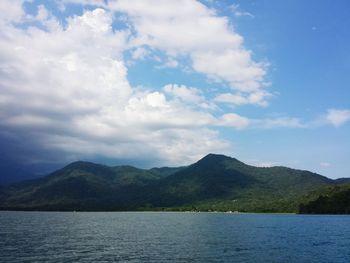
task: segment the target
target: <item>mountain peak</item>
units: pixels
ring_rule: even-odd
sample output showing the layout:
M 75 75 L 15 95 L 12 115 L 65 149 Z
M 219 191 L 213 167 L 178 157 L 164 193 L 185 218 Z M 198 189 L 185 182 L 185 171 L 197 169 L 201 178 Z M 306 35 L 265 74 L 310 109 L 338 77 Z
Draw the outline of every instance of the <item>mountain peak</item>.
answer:
M 129 166 L 110 167 L 89 162 L 78 161 L 52 173 L 46 177 L 6 188 L 2 188 L 0 192 L 0 209 L 55 210 L 130 210 L 150 208 L 159 209 L 165 208 L 176 209 L 180 207 L 192 209 L 194 205 L 198 205 L 204 209 L 248 211 L 297 212 L 299 201 L 307 194 L 315 196 L 312 191 L 321 191 L 325 187 L 335 185 L 335 181 L 309 172 L 287 168 L 261 168 L 247 165 L 234 158 L 220 154 L 210 153 L 197 162 L 189 166 L 180 168 L 154 168 L 149 170 L 139 169 Z
M 204 162 L 202 161 L 209 162 L 218 162 L 227 160 L 231 161 L 235 161 L 240 162 L 240 161 L 234 158 L 221 154 L 219 154 L 209 153 L 204 157 L 197 162 Z
M 226 167 L 226 165 L 230 163 L 231 165 L 242 164 L 244 164 L 243 163 L 236 159 L 225 155 L 219 154 L 210 153 L 192 165 L 193 166 L 197 167 L 201 167 L 201 169 L 210 169 L 210 170 L 214 167 L 218 167 L 223 166 L 221 167 Z

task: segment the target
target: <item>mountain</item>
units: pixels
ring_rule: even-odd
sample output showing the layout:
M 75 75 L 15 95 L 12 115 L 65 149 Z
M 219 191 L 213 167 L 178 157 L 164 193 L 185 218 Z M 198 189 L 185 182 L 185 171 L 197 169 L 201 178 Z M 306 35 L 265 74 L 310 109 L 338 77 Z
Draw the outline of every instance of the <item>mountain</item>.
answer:
M 335 180 L 336 183 L 341 184 L 345 184 L 350 183 L 350 178 L 339 178 Z
M 185 168 L 186 167 L 161 167 L 159 168 L 153 168 L 149 170 L 149 171 L 153 173 L 164 177 L 175 173 Z
M 328 187 L 318 191 L 310 201 L 302 203 L 299 208 L 299 213 L 306 214 L 350 214 L 350 184 L 337 185 L 336 186 Z M 312 195 L 312 193 L 309 194 Z
M 185 206 L 203 210 L 230 210 L 263 212 L 296 211 L 299 204 L 299 199 L 308 192 L 326 185 L 333 184 L 332 180 L 320 175 L 306 171 L 292 169 L 284 167 L 278 167 L 264 168 L 247 165 L 235 159 L 223 155 L 209 154 L 204 158 L 182 170 L 161 180 L 156 183 L 157 187 L 153 191 L 154 197 L 147 200 L 152 207 Z
M 283 167 L 276 167 L 264 168 L 247 165 L 237 159 L 218 154 L 209 154 L 197 162 L 186 167 L 171 168 L 167 167 L 147 169 L 141 169 L 130 166 L 120 166 L 110 167 L 103 165 L 86 162 L 75 162 L 42 178 L 15 184 L 9 187 L 0 188 L 0 209 L 43 210 L 165 210 L 204 210 L 264 212 L 297 212 L 300 203 L 316 199 L 314 194 L 311 199 L 307 194 L 329 186 L 335 186 L 337 182 L 315 173 Z
M 160 171 L 154 172 L 148 170 L 140 169 L 130 166 L 122 166 L 110 167 L 103 165 L 86 162 L 75 162 L 63 168 L 54 172 L 43 178 L 22 182 L 3 189 L 0 193 L 0 205 L 6 209 L 43 210 L 100 210 L 123 209 L 131 209 L 135 207 L 134 202 L 139 199 L 140 194 L 139 190 L 146 185 L 150 185 L 157 180 L 165 176 Z M 168 168 L 166 173 L 171 174 L 172 168 Z M 178 171 L 177 167 L 174 171 Z

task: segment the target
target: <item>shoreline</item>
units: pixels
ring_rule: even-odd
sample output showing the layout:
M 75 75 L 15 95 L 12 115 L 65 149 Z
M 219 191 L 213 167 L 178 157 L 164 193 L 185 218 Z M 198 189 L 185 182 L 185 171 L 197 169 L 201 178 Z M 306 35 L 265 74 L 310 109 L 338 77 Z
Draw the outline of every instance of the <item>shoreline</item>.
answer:
M 127 210 L 115 211 L 107 210 L 103 211 L 95 210 L 96 211 L 82 210 L 76 211 L 72 210 L 68 210 L 64 211 L 60 210 L 0 210 L 0 214 L 2 212 L 34 212 L 61 213 L 174 213 L 195 214 L 204 214 L 202 213 L 211 214 L 226 214 L 237 215 L 258 214 L 265 214 L 286 215 L 308 215 L 306 214 L 300 214 L 292 212 L 235 212 L 213 211 L 171 211 L 149 210 Z

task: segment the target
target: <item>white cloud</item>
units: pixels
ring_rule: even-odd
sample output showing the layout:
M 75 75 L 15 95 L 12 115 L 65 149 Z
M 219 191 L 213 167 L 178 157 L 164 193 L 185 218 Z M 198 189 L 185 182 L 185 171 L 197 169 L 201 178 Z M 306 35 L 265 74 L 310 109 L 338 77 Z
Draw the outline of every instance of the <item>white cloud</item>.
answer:
M 250 124 L 250 120 L 247 118 L 246 118 L 234 113 L 227 113 L 229 114 L 224 114 L 218 121 L 218 125 L 220 126 L 233 127 L 237 129 L 241 129 L 245 128 Z
M 223 93 L 215 97 L 214 100 L 218 102 L 231 104 L 236 105 L 242 105 L 250 103 L 248 98 L 244 96 L 239 94 Z
M 309 126 L 306 124 L 302 123 L 302 122 L 299 118 L 287 117 L 276 117 L 274 118 L 256 119 L 252 119 L 251 122 L 252 126 L 256 128 L 264 129 L 285 128 L 306 128 Z
M 251 104 L 260 106 L 265 107 L 269 104 L 268 103 L 266 99 L 267 98 L 272 96 L 272 94 L 262 90 L 247 94 L 249 95 L 247 95 L 240 93 L 233 94 L 229 93 L 224 93 L 220 94 L 213 99 L 218 102 L 225 103 L 233 105 L 242 105 Z
M 203 96 L 201 91 L 199 89 L 191 87 L 186 87 L 185 85 L 169 84 L 163 87 L 163 89 L 166 94 L 170 95 L 174 98 L 186 103 L 194 107 L 199 107 L 209 109 L 214 109 L 216 108 L 215 104 L 214 104 L 210 102 Z
M 73 119 L 77 115 L 100 111 L 106 105 L 117 105 L 122 106 L 129 97 L 132 91 L 126 78 L 127 71 L 123 63 L 119 58 L 125 41 L 125 35 L 122 31 L 113 33 L 106 23 L 110 22 L 110 15 L 101 9 L 87 12 L 82 16 L 70 19 L 67 29 L 57 28 L 47 32 L 36 28 L 20 29 L 10 26 L 2 27 L 3 31 L 7 33 L 9 37 L 0 39 L 1 48 L 0 53 L 5 70 L 1 71 L 1 87 L 4 99 L 1 107 L 8 115 L 9 120 L 14 115 L 26 115 L 32 112 L 37 115 L 48 114 L 67 114 L 67 120 Z
M 326 120 L 331 124 L 336 127 L 339 127 L 345 124 L 346 122 L 350 121 L 350 110 L 344 109 L 329 109 L 327 112 L 326 116 Z
M 147 49 L 140 47 L 136 48 L 132 53 L 132 58 L 136 60 L 141 59 L 139 60 L 145 59 L 146 56 L 150 53 Z
M 38 8 L 37 16 L 31 17 L 24 14 L 20 1 L 9 8 L 10 1 L 0 1 L 0 10 L 12 8 L 9 14 L 1 14 L 0 25 L 0 111 L 1 129 L 10 133 L 17 132 L 19 137 L 25 133 L 41 148 L 56 149 L 75 156 L 99 155 L 114 158 L 153 158 L 169 165 L 187 164 L 210 152 L 231 152 L 230 144 L 221 138 L 215 129 L 227 127 L 239 130 L 247 128 L 303 128 L 307 126 L 298 118 L 282 117 L 262 119 L 250 119 L 235 113 L 211 112 L 219 109 L 214 102 L 241 105 L 251 104 L 261 106 L 267 106 L 267 99 L 272 95 L 264 89 L 266 67 L 252 59 L 251 52 L 243 47 L 243 38 L 230 27 L 227 18 L 218 16 L 214 11 L 195 1 L 110 1 L 108 5 L 103 1 L 66 0 L 70 2 L 104 6 L 67 19 L 64 28 L 43 5 Z M 200 88 L 174 84 L 168 84 L 158 91 L 148 90 L 138 91 L 131 86 L 127 78 L 128 70 L 123 56 L 125 51 L 130 51 L 132 59 L 139 60 L 153 56 L 160 50 L 166 53 L 165 65 L 178 67 L 184 57 L 189 58 L 193 69 L 213 79 L 228 83 L 234 91 L 230 93 L 218 93 L 213 103 Z M 114 14 L 109 8 L 129 14 L 127 24 L 133 25 L 136 35 L 131 29 L 116 30 L 112 29 Z M 329 122 L 338 127 L 350 119 L 348 110 L 329 110 L 327 117 Z M 36 20 L 43 24 L 45 29 L 34 27 L 16 27 L 10 21 L 23 21 Z
M 200 95 L 200 90 L 190 87 L 186 87 L 185 85 L 169 84 L 165 86 L 164 86 L 163 90 L 167 93 L 177 98 L 180 98 L 181 100 L 193 103 L 198 103 L 204 100 L 204 97 Z
M 128 47 L 127 41 L 129 31 L 112 31 L 112 14 L 104 9 L 96 9 L 92 11 L 85 11 L 83 15 L 69 18 L 65 28 L 59 25 L 44 30 L 34 27 L 26 29 L 16 27 L 9 23 L 1 23 L 0 54 L 2 61 L 0 69 L 0 109 L 1 129 L 11 134 L 16 133 L 20 141 L 23 134 L 42 149 L 60 150 L 64 152 L 63 156 L 73 155 L 82 157 L 92 155 L 106 156 L 112 158 L 149 159 L 149 155 L 155 160 L 162 160 L 163 164 L 176 165 L 189 163 L 209 152 L 227 152 L 230 147 L 228 142 L 219 138 L 219 133 L 208 128 L 216 124 L 217 119 L 205 111 L 195 109 L 191 102 L 197 101 L 201 105 L 207 103 L 198 90 L 176 85 L 168 88 L 169 100 L 162 91 L 137 93 L 130 85 L 127 79 L 127 71 L 122 54 Z M 48 20 L 52 14 L 42 12 L 36 19 Z
M 135 46 L 146 45 L 166 52 L 170 57 L 187 56 L 191 59 L 193 69 L 200 73 L 204 73 L 211 79 L 228 83 L 233 89 L 248 93 L 257 91 L 264 88 L 264 80 L 266 73 L 266 64 L 255 62 L 252 58 L 251 52 L 243 47 L 243 37 L 233 30 L 227 18 L 216 15 L 215 11 L 196 1 L 182 0 L 178 1 L 166 0 L 162 1 L 150 0 L 145 1 L 129 0 L 118 0 L 109 2 L 109 8 L 116 11 L 127 13 L 131 24 L 136 32 L 131 44 Z
M 39 5 L 38 8 L 36 18 L 37 20 L 44 21 L 48 19 L 50 15 L 50 14 L 47 9 L 46 9 L 44 5 Z
M 226 49 L 218 51 L 203 51 L 193 52 L 192 56 L 193 62 L 193 68 L 199 72 L 205 73 L 211 78 L 215 80 L 223 80 L 229 83 L 232 88 L 244 92 L 255 92 L 263 87 L 264 76 L 266 73 L 264 64 L 252 62 L 250 51 L 239 49 Z
M 101 7 L 106 7 L 105 1 L 103 0 L 61 0 L 63 4 L 64 3 L 80 4 L 83 5 L 89 5 Z
M 320 165 L 322 167 L 328 167 L 332 165 L 328 162 L 321 162 Z
M 319 128 L 330 124 L 336 127 L 339 127 L 349 121 L 350 121 L 350 110 L 341 109 L 329 109 L 326 115 L 321 115 L 314 119 L 308 121 L 304 121 L 301 119 L 296 117 L 280 116 L 271 117 L 267 118 L 255 119 L 251 118 L 249 127 L 252 128 L 264 129 L 287 128 L 299 128 L 310 129 Z
M 260 162 L 256 164 L 256 166 L 261 167 L 272 167 L 277 165 L 279 163 L 273 162 Z
M 160 68 L 164 67 L 162 68 L 175 68 L 179 66 L 179 64 L 177 60 L 173 58 L 169 57 L 171 58 L 168 58 L 166 62 L 162 65 L 161 64 Z
M 74 31 L 77 33 L 84 34 L 89 33 L 94 35 L 98 35 L 100 33 L 110 33 L 111 35 L 112 29 L 112 17 L 106 10 L 99 8 L 92 11 L 85 12 L 83 16 L 77 16 L 69 19 L 68 31 Z
M 253 160 L 255 161 L 251 161 L 250 163 L 255 166 L 260 167 L 272 167 L 280 165 L 280 163 L 279 162 L 267 161 L 259 161 Z
M 21 0 L 1 0 L 0 3 L 0 11 L 1 17 L 0 21 L 3 23 L 8 23 L 20 21 L 23 17 L 24 16 L 24 12 L 22 6 L 23 1 Z
M 215 123 L 216 119 L 210 114 L 205 112 L 192 109 L 191 105 L 174 100 L 167 101 L 163 93 L 156 92 L 152 93 L 137 95 L 130 99 L 123 113 L 124 115 L 123 119 L 127 120 L 131 124 L 138 126 L 141 125 L 144 127 L 155 127 L 159 129 L 164 128 L 187 128 L 189 129 L 199 127 L 205 127 Z
M 232 4 L 230 7 L 230 8 L 235 16 L 238 17 L 246 16 L 249 17 L 254 18 L 254 14 L 253 16 L 251 13 L 244 11 L 240 8 L 239 4 Z

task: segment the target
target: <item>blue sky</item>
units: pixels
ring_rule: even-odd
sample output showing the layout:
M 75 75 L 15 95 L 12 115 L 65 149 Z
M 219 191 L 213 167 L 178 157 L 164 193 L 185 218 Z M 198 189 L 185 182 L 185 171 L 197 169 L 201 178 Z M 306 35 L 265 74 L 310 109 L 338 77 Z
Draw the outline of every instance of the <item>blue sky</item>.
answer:
M 41 174 L 75 160 L 87 160 L 109 164 L 130 164 L 142 167 L 165 165 L 173 166 L 190 164 L 210 152 L 227 154 L 252 165 L 267 166 L 280 165 L 314 171 L 332 178 L 349 177 L 350 147 L 350 37 L 348 12 L 350 5 L 347 1 L 264 1 L 170 1 L 83 0 L 45 1 L 6 0 L 0 2 L 0 56 L 2 61 L 0 71 L 0 115 L 1 121 L 0 144 L 1 148 L 0 167 L 5 167 L 11 173 L 11 167 Z

